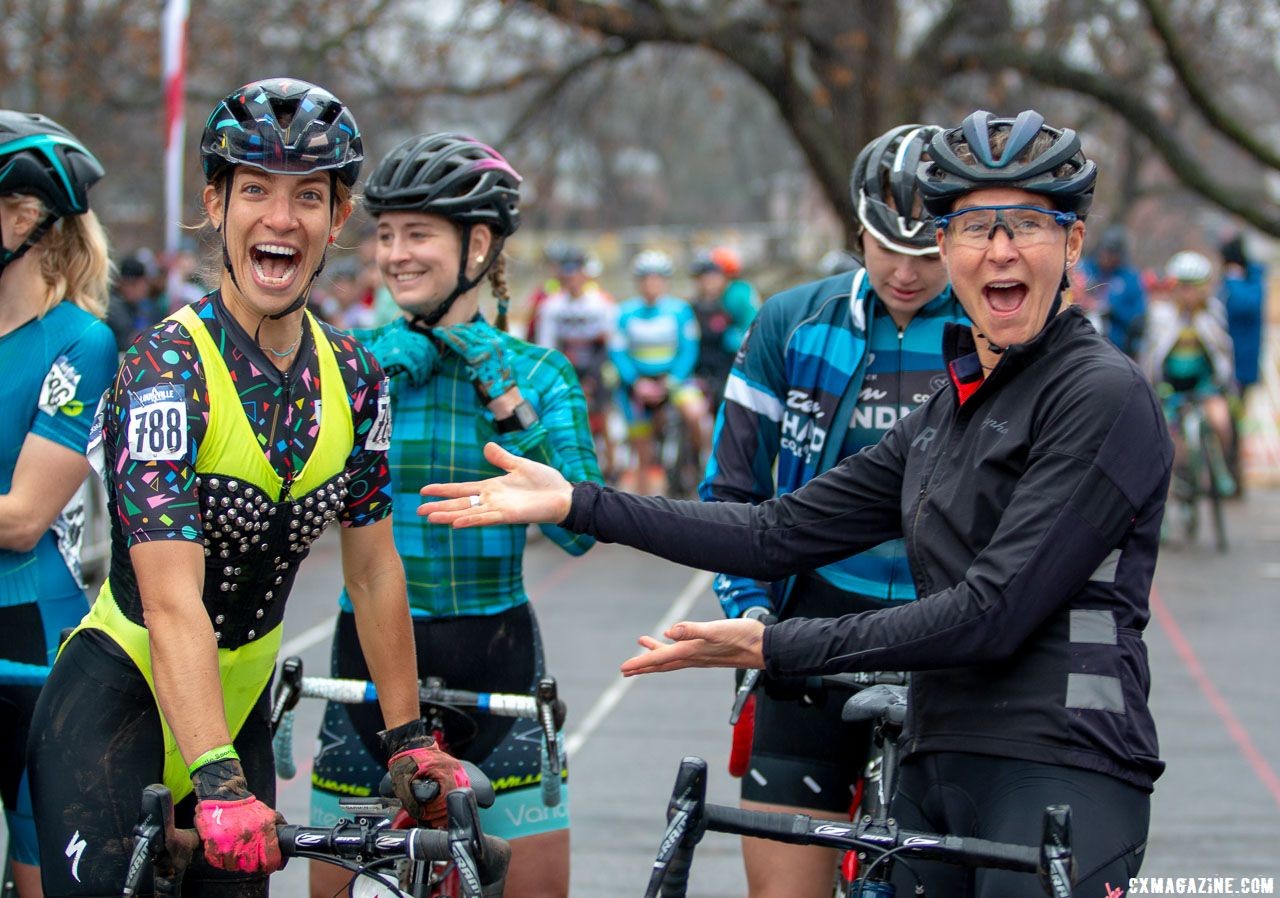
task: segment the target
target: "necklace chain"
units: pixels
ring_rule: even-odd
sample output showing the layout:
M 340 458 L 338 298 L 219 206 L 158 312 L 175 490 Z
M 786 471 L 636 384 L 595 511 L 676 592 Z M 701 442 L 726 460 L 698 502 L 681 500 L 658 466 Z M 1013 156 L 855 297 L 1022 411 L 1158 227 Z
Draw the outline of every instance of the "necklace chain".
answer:
M 261 347 L 273 356 L 277 358 L 286 358 L 294 352 L 298 347 L 301 341 L 302 335 L 301 326 L 299 332 L 297 339 L 291 344 L 283 350 L 278 351 L 269 346 Z

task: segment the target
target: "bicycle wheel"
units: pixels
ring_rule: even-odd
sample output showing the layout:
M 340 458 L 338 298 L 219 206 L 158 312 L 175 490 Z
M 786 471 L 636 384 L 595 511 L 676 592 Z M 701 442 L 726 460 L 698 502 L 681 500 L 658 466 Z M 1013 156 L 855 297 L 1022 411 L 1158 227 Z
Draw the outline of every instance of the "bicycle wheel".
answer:
M 1217 551 L 1224 554 L 1228 549 L 1228 544 L 1225 524 L 1223 502 L 1224 498 L 1223 483 L 1228 479 L 1226 455 L 1217 432 L 1206 422 L 1202 423 L 1201 443 L 1203 492 L 1208 501 Z

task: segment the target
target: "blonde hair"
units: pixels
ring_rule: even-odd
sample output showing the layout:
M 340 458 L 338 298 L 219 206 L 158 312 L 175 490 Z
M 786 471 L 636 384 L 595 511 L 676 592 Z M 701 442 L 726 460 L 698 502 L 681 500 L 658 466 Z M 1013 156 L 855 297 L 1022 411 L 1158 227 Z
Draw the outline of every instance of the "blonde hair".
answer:
M 61 217 L 32 249 L 38 261 L 41 276 L 46 286 L 44 299 L 39 311 L 41 317 L 65 298 L 99 319 L 105 317 L 112 269 L 107 236 L 95 213 L 88 211 L 83 214 Z M 0 198 L 8 207 L 34 206 L 41 221 L 49 212 L 38 198 L 19 195 Z

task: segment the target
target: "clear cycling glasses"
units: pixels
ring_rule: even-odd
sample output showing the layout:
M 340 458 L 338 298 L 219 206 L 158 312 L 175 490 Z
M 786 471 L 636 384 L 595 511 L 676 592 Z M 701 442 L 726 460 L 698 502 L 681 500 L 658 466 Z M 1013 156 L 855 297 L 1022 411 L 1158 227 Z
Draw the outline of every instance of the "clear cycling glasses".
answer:
M 1058 233 L 1058 228 L 1068 229 L 1078 218 L 1077 213 L 1056 211 L 1029 205 L 998 205 L 965 208 L 937 217 L 936 222 L 938 227 L 945 230 L 952 241 L 959 246 L 977 249 L 985 249 L 997 230 L 1004 229 L 1016 247 L 1024 248 L 1052 242 Z

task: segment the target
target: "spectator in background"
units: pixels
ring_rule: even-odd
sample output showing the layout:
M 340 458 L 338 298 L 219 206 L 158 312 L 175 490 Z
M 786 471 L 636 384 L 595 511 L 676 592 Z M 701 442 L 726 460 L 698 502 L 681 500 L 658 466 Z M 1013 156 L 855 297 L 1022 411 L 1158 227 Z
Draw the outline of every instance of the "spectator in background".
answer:
M 337 260 L 328 267 L 327 285 L 320 303 L 320 311 L 324 319 L 338 329 L 349 331 L 359 328 L 372 330 L 376 325 L 376 315 L 373 305 L 374 294 L 364 279 L 364 265 L 358 257 L 351 256 Z
M 691 272 L 695 279 L 695 295 L 692 303 L 700 331 L 700 348 L 695 373 L 704 385 L 704 391 L 713 408 L 717 408 L 723 396 L 724 387 L 738 349 L 760 305 L 759 295 L 751 284 L 740 278 L 742 265 L 739 255 L 728 247 L 719 247 L 697 253 L 691 265 Z
M 526 332 L 526 341 L 534 343 L 538 342 L 538 322 L 541 305 L 548 298 L 561 290 L 561 260 L 572 251 L 572 247 L 561 241 L 556 240 L 549 243 L 543 251 L 543 262 L 547 277 L 543 280 L 531 294 L 526 302 L 526 307 L 529 311 Z
M 110 297 L 106 321 L 115 337 L 118 352 L 124 352 L 138 336 L 164 317 L 166 313 L 163 298 L 154 292 L 152 277 L 145 264 L 136 255 L 123 259 L 119 267 L 119 277 Z
M 1136 357 L 1139 351 L 1138 342 L 1147 304 L 1147 299 L 1139 271 L 1129 263 L 1128 239 L 1123 225 L 1111 225 L 1104 231 L 1094 254 L 1082 264 L 1086 282 L 1105 327 L 1104 335 L 1129 356 Z
M 1226 309 L 1228 329 L 1234 349 L 1234 366 L 1235 378 L 1242 395 L 1248 387 L 1256 383 L 1259 378 L 1266 293 L 1265 288 L 1266 269 L 1263 265 L 1247 258 L 1242 235 L 1236 235 L 1221 246 L 1222 266 L 1221 297 Z

